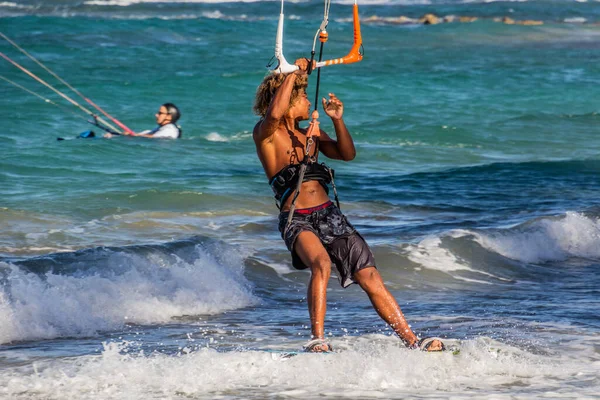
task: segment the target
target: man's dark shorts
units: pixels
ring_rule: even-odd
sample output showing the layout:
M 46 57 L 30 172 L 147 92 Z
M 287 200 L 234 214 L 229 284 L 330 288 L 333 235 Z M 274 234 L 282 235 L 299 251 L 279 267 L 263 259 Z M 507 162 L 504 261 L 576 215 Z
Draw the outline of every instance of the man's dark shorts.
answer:
M 283 232 L 287 223 L 289 212 L 282 212 L 279 216 L 279 229 L 286 244 L 292 255 L 292 263 L 295 269 L 304 269 L 308 268 L 302 261 L 295 251 L 294 246 L 299 234 L 305 231 L 309 231 L 313 233 L 319 238 L 337 269 L 341 285 L 345 288 L 354 282 L 352 278 L 355 273 L 362 269 L 375 266 L 374 256 L 364 239 L 348 221 L 339 209 L 331 201 L 322 205 L 310 209 L 296 210 L 287 232 Z

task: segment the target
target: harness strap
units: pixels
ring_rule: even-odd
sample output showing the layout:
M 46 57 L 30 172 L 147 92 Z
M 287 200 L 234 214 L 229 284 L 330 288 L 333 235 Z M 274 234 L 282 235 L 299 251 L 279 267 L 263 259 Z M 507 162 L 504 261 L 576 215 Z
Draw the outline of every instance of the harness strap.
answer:
M 305 157 L 300 165 L 299 175 L 295 193 L 290 208 L 285 228 L 284 229 L 284 236 L 287 231 L 292 221 L 295 210 L 295 204 L 300 192 L 301 185 L 303 184 L 304 178 L 308 164 L 315 162 L 309 157 Z M 336 187 L 335 185 L 334 176 L 331 168 L 327 168 L 330 177 L 335 199 L 336 204 L 339 210 L 340 209 L 340 205 Z M 319 142 L 317 139 L 316 144 L 316 151 L 318 154 L 318 146 Z
M 299 177 L 295 193 L 291 203 L 289 212 L 288 217 L 284 231 L 284 236 L 287 231 L 291 223 L 294 214 L 296 201 L 299 195 L 301 186 L 302 185 L 307 166 L 307 158 L 306 155 L 303 161 L 300 166 Z
M 338 209 L 341 209 L 337 192 L 336 188 L 332 171 L 329 168 L 329 174 L 331 178 L 331 182 L 334 194 L 334 196 Z

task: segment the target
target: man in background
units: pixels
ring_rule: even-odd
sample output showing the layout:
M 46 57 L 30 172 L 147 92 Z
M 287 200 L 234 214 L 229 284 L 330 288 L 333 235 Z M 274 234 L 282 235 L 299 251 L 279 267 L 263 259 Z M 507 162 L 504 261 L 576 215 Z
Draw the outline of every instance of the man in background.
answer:
M 181 115 L 179 109 L 172 103 L 166 103 L 161 105 L 158 111 L 155 115 L 158 126 L 151 130 L 147 130 L 127 136 L 132 136 L 150 138 L 159 138 L 176 139 L 181 138 L 182 130 L 180 126 L 176 124 Z M 106 133 L 103 138 L 112 138 L 114 135 L 110 133 Z

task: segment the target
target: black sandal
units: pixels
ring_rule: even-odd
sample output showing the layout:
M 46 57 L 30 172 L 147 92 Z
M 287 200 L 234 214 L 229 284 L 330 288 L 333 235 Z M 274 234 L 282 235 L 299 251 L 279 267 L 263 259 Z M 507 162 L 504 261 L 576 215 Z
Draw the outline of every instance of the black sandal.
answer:
M 319 353 L 324 352 L 332 352 L 333 350 L 332 346 L 324 339 L 317 338 L 310 341 L 303 346 L 304 351 L 307 352 Z M 324 347 L 328 350 L 324 350 L 323 348 Z
M 446 347 L 440 338 L 436 337 L 427 337 L 419 340 L 410 347 L 413 349 L 417 349 L 423 351 L 430 352 L 434 352 L 447 351 Z M 429 350 L 432 344 L 435 340 L 439 341 L 442 345 L 441 349 L 437 350 Z

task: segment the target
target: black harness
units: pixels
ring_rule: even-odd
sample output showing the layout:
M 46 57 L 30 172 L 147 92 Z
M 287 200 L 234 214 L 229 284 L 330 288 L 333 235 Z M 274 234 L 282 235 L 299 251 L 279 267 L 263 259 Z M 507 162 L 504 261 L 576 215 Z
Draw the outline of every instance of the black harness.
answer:
M 302 164 L 293 164 L 285 167 L 279 171 L 276 175 L 272 177 L 269 183 L 274 193 L 278 208 L 281 209 L 286 202 L 298 187 L 299 173 Z M 328 185 L 333 182 L 334 174 L 334 170 L 330 168 L 323 163 L 320 164 L 311 162 L 306 164 L 306 168 L 302 182 L 314 181 L 318 181 L 329 194 L 329 189 Z M 336 203 L 337 201 L 337 193 L 336 195 Z
M 318 181 L 324 188 L 329 195 L 329 190 L 328 185 L 331 184 L 334 192 L 335 201 L 338 208 L 340 208 L 337 192 L 334 180 L 334 170 L 326 166 L 325 163 L 318 164 L 314 158 L 306 155 L 301 163 L 289 165 L 285 167 L 272 177 L 269 183 L 275 195 L 277 207 L 281 209 L 289 198 L 294 195 L 292 200 L 284 233 L 290 226 L 295 210 L 295 203 L 300 191 L 301 186 L 303 182 L 312 181 Z

